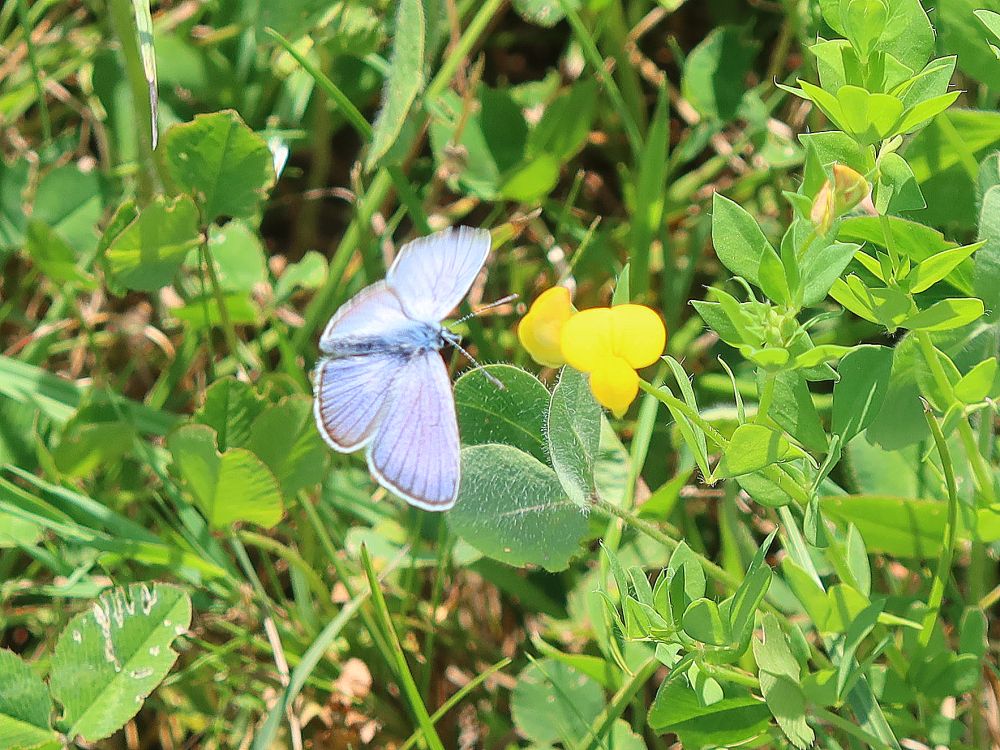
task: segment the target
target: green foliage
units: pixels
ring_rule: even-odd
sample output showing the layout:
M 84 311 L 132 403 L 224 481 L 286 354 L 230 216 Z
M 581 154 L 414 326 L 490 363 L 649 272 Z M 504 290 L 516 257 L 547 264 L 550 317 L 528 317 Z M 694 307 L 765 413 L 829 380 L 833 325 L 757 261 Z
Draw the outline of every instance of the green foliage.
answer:
M 127 588 L 112 589 L 100 596 L 87 611 L 71 618 L 59 637 L 50 660 L 47 685 L 31 667 L 10 651 L 0 650 L 0 741 L 10 750 L 29 750 L 59 742 L 59 737 L 95 742 L 116 732 L 139 711 L 151 691 L 164 679 L 179 655 L 171 646 L 179 635 L 186 633 L 191 621 L 191 603 L 187 593 L 177 587 L 164 584 L 132 584 Z M 60 734 L 53 729 L 53 700 L 60 708 L 55 724 Z
M 969 0 L 838 0 L 770 4 L 576 0 L 211 3 L 198 6 L 112 0 L 68 14 L 51 3 L 14 2 L 0 9 L 0 119 L 8 126 L 0 168 L 0 331 L 0 746 L 17 748 L 168 743 L 178 747 L 460 746 L 642 750 L 655 747 L 983 747 L 989 744 L 988 699 L 1000 523 L 995 420 L 1000 394 L 1000 220 L 999 7 Z M 373 483 L 363 456 L 331 452 L 315 428 L 310 375 L 324 323 L 354 293 L 383 277 L 400 244 L 431 229 L 463 223 L 491 230 L 493 251 L 456 318 L 514 292 L 521 298 L 453 325 L 479 362 L 453 379 L 463 471 L 458 504 L 444 516 L 410 509 Z M 643 370 L 635 406 L 611 420 L 594 400 L 586 373 L 532 366 L 515 332 L 526 305 L 556 283 L 571 291 L 575 310 L 630 303 L 651 306 L 669 326 L 666 356 Z M 444 351 L 450 370 L 465 368 L 462 352 Z M 159 700 L 145 700 L 179 662 Z M 107 738 L 129 721 L 138 738 Z

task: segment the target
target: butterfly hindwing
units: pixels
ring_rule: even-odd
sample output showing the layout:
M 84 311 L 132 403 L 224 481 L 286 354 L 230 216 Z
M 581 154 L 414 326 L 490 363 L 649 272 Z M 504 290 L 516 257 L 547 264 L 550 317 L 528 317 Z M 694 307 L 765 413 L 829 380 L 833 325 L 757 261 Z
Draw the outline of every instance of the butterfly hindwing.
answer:
M 331 447 L 340 452 L 351 452 L 365 445 L 373 436 L 392 389 L 393 385 L 405 362 L 398 354 L 381 353 L 322 360 L 316 370 L 314 413 L 321 433 Z
M 427 510 L 447 510 L 453 506 L 457 497 L 460 477 L 460 447 L 454 400 L 446 367 L 440 355 L 433 350 L 412 355 L 396 381 L 391 398 L 368 449 L 369 468 L 380 483 L 412 504 Z

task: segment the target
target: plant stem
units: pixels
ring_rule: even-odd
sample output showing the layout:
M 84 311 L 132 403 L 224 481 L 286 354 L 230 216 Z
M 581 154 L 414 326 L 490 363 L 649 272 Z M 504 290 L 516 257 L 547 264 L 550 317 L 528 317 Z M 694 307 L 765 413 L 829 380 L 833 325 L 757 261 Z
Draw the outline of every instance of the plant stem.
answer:
M 950 571 L 957 541 L 958 525 L 958 498 L 952 460 L 948 446 L 937 420 L 926 406 L 925 417 L 932 434 L 943 467 L 948 495 L 948 512 L 945 524 L 942 554 L 939 558 L 927 602 L 927 611 L 924 618 L 922 631 L 919 636 L 919 642 L 922 648 L 926 649 L 930 642 L 941 606 L 946 584 Z
M 382 592 L 380 583 L 374 572 L 369 554 L 366 546 L 362 545 L 361 550 L 362 561 L 371 589 L 376 621 L 382 633 L 389 645 L 393 660 L 390 664 L 394 669 L 401 688 L 423 734 L 424 739 L 432 750 L 444 750 L 444 745 L 439 737 L 414 680 L 391 619 L 385 599 Z
M 577 746 L 577 750 L 594 750 L 600 741 L 609 731 L 615 722 L 625 710 L 631 700 L 654 674 L 660 665 L 659 661 L 654 657 L 650 657 L 630 676 L 616 693 L 608 704 L 594 720 L 587 735 Z
M 124 65 L 129 87 L 139 158 L 138 181 L 138 195 L 140 206 L 149 202 L 159 188 L 159 178 L 153 154 L 152 105 L 150 97 L 150 86 L 143 67 L 138 37 L 138 29 L 130 0 L 109 0 L 108 6 L 113 27 L 121 45 Z
M 231 355 L 235 360 L 239 372 L 245 379 L 247 375 L 242 363 L 238 340 L 233 323 L 231 319 L 219 278 L 215 268 L 213 259 L 209 245 L 208 229 L 202 231 L 202 243 L 201 247 L 206 267 L 216 304 L 218 308 L 225 338 Z
M 52 139 L 51 123 L 50 116 L 46 100 L 44 87 L 37 62 L 36 53 L 32 36 L 33 31 L 30 20 L 26 0 L 17 0 L 17 9 L 25 39 L 25 43 L 30 67 L 32 71 L 38 104 L 42 130 L 43 141 L 47 145 Z

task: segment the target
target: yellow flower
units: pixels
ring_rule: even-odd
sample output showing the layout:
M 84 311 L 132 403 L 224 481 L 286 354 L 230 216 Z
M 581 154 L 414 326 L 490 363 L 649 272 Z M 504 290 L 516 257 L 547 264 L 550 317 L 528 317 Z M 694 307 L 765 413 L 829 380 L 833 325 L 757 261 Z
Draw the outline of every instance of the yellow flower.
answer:
M 666 341 L 665 327 L 657 314 L 649 308 L 641 305 L 626 304 L 608 308 L 596 308 L 582 311 L 572 316 L 561 325 L 561 352 L 567 364 L 590 375 L 590 387 L 597 401 L 609 409 L 617 416 L 622 416 L 637 395 L 639 379 L 636 370 L 653 364 L 662 354 Z
M 575 312 L 572 305 L 569 290 L 564 287 L 557 286 L 546 291 L 534 301 L 518 327 L 518 337 L 522 345 L 535 361 L 544 366 L 559 367 L 566 363 L 561 350 L 561 332 L 564 325 Z

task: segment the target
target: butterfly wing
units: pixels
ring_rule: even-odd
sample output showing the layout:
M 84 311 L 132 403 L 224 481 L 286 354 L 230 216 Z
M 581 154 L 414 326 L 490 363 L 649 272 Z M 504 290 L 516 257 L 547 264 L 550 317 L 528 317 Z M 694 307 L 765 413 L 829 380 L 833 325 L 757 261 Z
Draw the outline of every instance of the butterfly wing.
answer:
M 385 282 L 398 297 L 406 314 L 413 319 L 428 322 L 439 322 L 461 302 L 484 264 L 490 249 L 491 239 L 488 231 L 466 227 L 448 229 L 413 241 L 403 246 L 387 273 Z
M 353 452 L 369 441 L 377 428 L 380 416 L 390 396 L 393 386 L 405 363 L 398 353 L 377 353 L 322 360 L 316 368 L 314 403 L 314 414 L 319 431 L 329 445 L 339 452 Z
M 456 501 L 460 476 L 459 436 L 451 384 L 444 362 L 436 351 L 413 354 L 395 381 L 391 398 L 368 448 L 367 458 L 370 470 L 379 483 L 411 504 L 426 510 L 441 511 L 450 509 Z
M 388 339 L 398 337 L 401 333 L 414 327 L 416 322 L 403 310 L 399 297 L 382 280 L 363 289 L 339 308 L 329 321 L 320 339 L 319 346 L 324 353 L 336 355 L 346 342 L 355 342 L 368 339 Z

